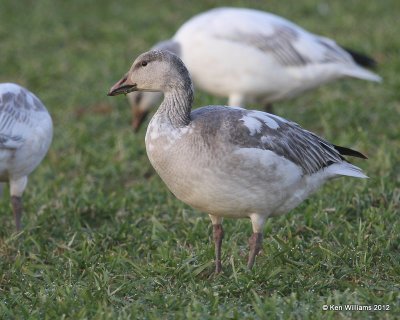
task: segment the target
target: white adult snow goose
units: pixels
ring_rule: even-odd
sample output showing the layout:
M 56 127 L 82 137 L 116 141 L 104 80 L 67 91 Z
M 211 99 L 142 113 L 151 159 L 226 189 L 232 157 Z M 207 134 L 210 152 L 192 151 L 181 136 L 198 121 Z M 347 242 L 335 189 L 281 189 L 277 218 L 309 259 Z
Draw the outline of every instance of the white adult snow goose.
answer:
M 316 35 L 285 19 L 273 14 L 252 9 L 238 8 L 216 8 L 195 16 L 182 25 L 172 39 L 158 43 L 153 49 L 169 50 L 180 57 L 188 68 L 196 87 L 214 95 L 229 98 L 228 105 L 245 107 L 249 103 L 255 102 L 265 106 L 281 100 L 289 99 L 339 78 L 350 77 L 379 82 L 382 78 L 360 65 L 369 66 L 375 64 L 372 59 L 351 50 L 342 48 L 329 38 Z M 147 93 L 137 92 L 128 95 L 133 115 L 132 126 L 136 132 L 150 109 L 157 104 L 161 97 L 161 93 Z

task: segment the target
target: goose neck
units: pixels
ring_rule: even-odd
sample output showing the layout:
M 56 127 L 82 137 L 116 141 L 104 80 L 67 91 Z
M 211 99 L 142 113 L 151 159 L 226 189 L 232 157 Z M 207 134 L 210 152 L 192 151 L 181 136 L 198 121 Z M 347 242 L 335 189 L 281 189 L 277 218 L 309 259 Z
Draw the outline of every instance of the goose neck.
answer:
M 184 88 L 179 88 L 164 93 L 164 99 L 157 112 L 158 114 L 163 116 L 166 120 L 170 122 L 172 126 L 178 128 L 186 126 L 190 123 L 191 119 L 190 118 L 191 107 L 193 102 L 193 89 L 191 88 L 185 90 Z

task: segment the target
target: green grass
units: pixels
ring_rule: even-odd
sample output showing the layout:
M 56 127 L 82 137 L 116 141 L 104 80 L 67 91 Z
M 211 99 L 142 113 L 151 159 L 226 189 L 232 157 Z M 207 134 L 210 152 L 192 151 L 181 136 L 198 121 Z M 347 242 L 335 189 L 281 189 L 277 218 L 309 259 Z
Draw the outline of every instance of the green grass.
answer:
M 369 161 L 354 161 L 371 177 L 367 181 L 345 178 L 332 182 L 289 214 L 269 220 L 266 225 L 263 251 L 252 272 L 246 271 L 247 240 L 251 232 L 249 220 L 224 220 L 225 238 L 223 245 L 223 275 L 213 277 L 213 248 L 208 216 L 181 203 L 166 188 L 149 164 L 144 147 L 145 128 L 133 136 L 129 125 L 130 111 L 125 98 L 107 98 L 107 91 L 127 70 L 134 58 L 160 40 L 170 37 L 183 22 L 196 13 L 218 5 L 229 5 L 227 1 L 114 1 L 2 1 L 0 13 L 0 80 L 20 83 L 36 93 L 52 113 L 55 127 L 54 141 L 46 159 L 31 176 L 24 198 L 24 233 L 15 234 L 8 193 L 0 201 L 0 319 L 7 319 L 161 319 L 287 319 L 398 318 L 400 297 L 400 223 L 400 130 L 400 39 L 398 35 L 399 1 L 333 1 L 302 0 L 291 3 L 279 0 L 259 1 L 234 1 L 234 5 L 253 7 L 280 14 L 317 33 L 335 38 L 339 43 L 373 55 L 379 62 L 378 72 L 384 79 L 382 86 L 352 79 L 329 85 L 295 100 L 276 105 L 275 112 L 292 120 L 338 144 L 355 148 L 369 155 Z M 322 311 L 323 304 L 390 304 L 390 311 L 370 312 Z M 225 102 L 197 91 L 195 106 Z

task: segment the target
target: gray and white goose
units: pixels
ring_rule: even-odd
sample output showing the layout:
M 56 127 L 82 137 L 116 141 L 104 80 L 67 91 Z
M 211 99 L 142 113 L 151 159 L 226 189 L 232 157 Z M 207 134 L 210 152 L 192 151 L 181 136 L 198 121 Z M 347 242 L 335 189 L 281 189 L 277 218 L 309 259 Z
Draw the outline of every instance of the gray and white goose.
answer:
M 341 78 L 349 77 L 373 81 L 381 81 L 380 76 L 362 67 L 374 65 L 374 61 L 363 55 L 341 47 L 334 40 L 314 34 L 284 18 L 270 13 L 252 9 L 242 8 L 224 7 L 209 10 L 196 15 L 184 23 L 171 39 L 157 43 L 153 49 L 171 51 L 182 59 L 190 72 L 196 87 L 216 96 L 228 97 L 228 105 L 246 107 L 248 103 L 256 102 L 261 105 L 266 105 L 292 98 L 325 84 Z M 136 92 L 128 95 L 133 113 L 132 127 L 137 130 L 149 110 L 161 100 L 161 94 Z
M 191 112 L 193 97 L 192 82 L 188 71 L 182 61 L 175 55 L 167 51 L 149 51 L 139 56 L 134 62 L 128 73 L 110 89 L 108 94 L 112 96 L 137 91 L 160 91 L 164 93 L 164 99 L 149 124 L 145 140 L 147 153 L 151 163 L 161 178 L 176 197 L 194 208 L 208 213 L 213 225 L 213 234 L 216 252 L 216 272 L 221 272 L 221 244 L 223 236 L 222 218 L 251 218 L 253 233 L 249 241 L 250 249 L 248 267 L 252 268 L 255 258 L 261 247 L 263 227 L 267 217 L 286 213 L 295 207 L 330 179 L 341 176 L 367 178 L 361 169 L 351 164 L 344 159 L 343 155 L 367 158 L 360 153 L 350 149 L 333 145 L 295 123 L 274 115 L 263 112 L 222 106 L 206 106 Z
M 0 182 L 9 182 L 12 207 L 17 231 L 21 230 L 22 202 L 22 195 L 27 185 L 28 175 L 40 164 L 47 152 L 52 141 L 53 129 L 52 120 L 47 110 L 43 104 L 33 93 L 22 87 L 16 84 L 10 83 L 2 83 L 0 86 Z

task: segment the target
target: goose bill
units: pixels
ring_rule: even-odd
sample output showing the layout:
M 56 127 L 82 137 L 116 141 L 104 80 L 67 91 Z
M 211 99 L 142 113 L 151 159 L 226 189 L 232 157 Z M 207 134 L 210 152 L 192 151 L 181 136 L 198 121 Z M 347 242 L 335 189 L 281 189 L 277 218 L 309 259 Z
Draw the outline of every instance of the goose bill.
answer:
M 128 81 L 126 77 L 125 77 L 119 81 L 114 85 L 113 85 L 108 93 L 108 96 L 115 96 L 121 94 L 127 94 L 133 91 L 136 91 L 137 86 L 136 84 L 128 83 L 126 82 Z

